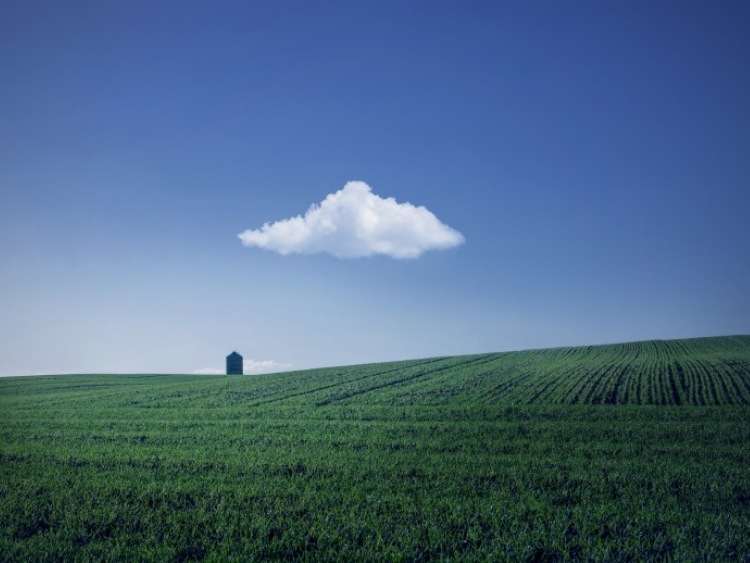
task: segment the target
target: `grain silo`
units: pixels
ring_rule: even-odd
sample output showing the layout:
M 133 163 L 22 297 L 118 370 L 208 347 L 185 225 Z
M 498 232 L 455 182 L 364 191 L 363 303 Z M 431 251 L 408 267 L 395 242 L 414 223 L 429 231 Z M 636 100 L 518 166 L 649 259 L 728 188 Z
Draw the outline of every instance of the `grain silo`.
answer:
M 243 375 L 243 357 L 234 350 L 231 354 L 226 357 L 226 371 L 227 375 Z

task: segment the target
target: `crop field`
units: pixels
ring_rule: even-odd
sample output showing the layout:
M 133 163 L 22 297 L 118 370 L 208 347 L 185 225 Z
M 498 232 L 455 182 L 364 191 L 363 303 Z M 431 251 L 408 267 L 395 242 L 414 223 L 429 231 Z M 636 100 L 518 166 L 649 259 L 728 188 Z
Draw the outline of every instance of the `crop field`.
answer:
M 138 560 L 209 561 L 325 560 L 612 561 L 750 561 L 750 335 L 501 353 L 329 368 L 259 376 L 137 375 L 38 376 L 0 379 L 0 561 Z

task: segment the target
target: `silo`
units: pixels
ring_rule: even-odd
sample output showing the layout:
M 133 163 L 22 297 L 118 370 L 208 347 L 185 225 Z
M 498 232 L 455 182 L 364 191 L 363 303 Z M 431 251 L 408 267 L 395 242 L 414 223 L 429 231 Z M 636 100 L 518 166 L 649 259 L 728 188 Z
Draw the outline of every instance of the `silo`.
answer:
M 243 375 L 243 357 L 234 350 L 231 354 L 226 357 L 226 371 L 227 375 Z

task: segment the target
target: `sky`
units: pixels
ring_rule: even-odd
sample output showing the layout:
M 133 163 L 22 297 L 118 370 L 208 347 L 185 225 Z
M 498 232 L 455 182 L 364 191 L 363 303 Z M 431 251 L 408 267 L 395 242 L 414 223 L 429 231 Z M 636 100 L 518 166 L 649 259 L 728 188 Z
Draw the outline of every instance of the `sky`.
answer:
M 750 333 L 750 2 L 359 1 L 197 2 L 8 1 L 0 5 L 0 375 L 56 373 L 214 373 L 223 371 L 225 355 L 238 350 L 250 373 L 533 348 Z

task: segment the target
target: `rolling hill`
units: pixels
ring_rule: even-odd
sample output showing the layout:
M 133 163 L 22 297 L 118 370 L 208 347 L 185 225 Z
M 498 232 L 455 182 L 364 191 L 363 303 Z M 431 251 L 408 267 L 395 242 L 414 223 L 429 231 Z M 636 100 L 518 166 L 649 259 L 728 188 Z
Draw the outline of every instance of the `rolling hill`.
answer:
M 283 393 L 320 406 L 335 403 L 400 405 L 405 404 L 437 405 L 546 404 L 714 405 L 733 404 L 750 404 L 750 335 L 678 340 L 661 340 L 596 346 L 572 347 L 453 357 L 308 371 L 272 377 L 269 384 L 285 383 Z M 259 402 L 280 399 L 275 395 L 267 396 L 265 391 L 256 395 L 246 394 Z
M 326 368 L 260 376 L 141 375 L 89 375 L 0 378 L 0 559 L 7 561 L 107 560 L 188 561 L 345 560 L 640 561 L 750 561 L 750 336 L 735 336 L 523 351 Z

